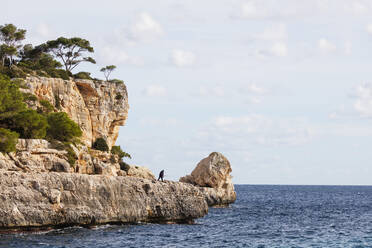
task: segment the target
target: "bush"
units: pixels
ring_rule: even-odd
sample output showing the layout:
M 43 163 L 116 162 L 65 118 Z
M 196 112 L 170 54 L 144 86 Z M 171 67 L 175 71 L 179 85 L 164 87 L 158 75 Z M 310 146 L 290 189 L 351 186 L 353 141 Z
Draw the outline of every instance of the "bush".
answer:
M 108 150 L 109 152 L 109 148 L 105 139 L 103 138 L 97 138 L 95 142 L 93 144 L 92 148 L 98 150 L 107 152 Z
M 122 150 L 120 146 L 113 146 L 111 150 L 111 153 L 115 155 L 118 155 L 120 159 L 120 160 L 125 157 L 129 158 L 130 159 L 131 159 L 131 155 L 123 151 Z
M 42 115 L 38 113 L 34 110 L 29 109 L 24 111 L 20 112 L 12 118 L 12 130 L 17 132 L 18 133 L 19 133 L 21 138 L 30 139 L 41 139 L 45 138 L 46 134 L 47 126 L 48 126 L 46 118 Z
M 67 151 L 67 154 L 65 155 L 67 158 L 68 163 L 72 166 L 74 166 L 77 159 L 78 158 L 76 154 L 72 148 L 70 142 L 62 142 L 54 140 L 50 140 L 51 146 L 55 149 L 59 150 L 63 150 Z
M 30 93 L 22 93 L 24 101 L 30 101 L 34 102 L 38 100 L 38 99 L 34 94 Z
M 90 80 L 92 79 L 90 75 L 92 74 L 88 72 L 80 72 L 75 74 L 72 76 L 76 79 L 90 79 Z
M 56 112 L 58 113 L 53 113 L 49 114 L 47 118 L 49 126 L 47 130 L 47 137 L 51 139 L 54 139 L 65 142 L 70 142 L 74 140 L 74 138 L 79 137 L 83 134 L 79 126 L 72 120 L 71 120 L 65 112 Z
M 55 107 L 59 110 L 61 110 L 61 100 L 59 96 L 60 95 L 55 95 Z
M 19 89 L 19 82 L 14 82 L 10 80 L 7 76 L 0 74 L 0 122 L 4 121 L 5 119 L 13 117 L 16 114 L 21 111 L 26 110 L 26 105 L 23 101 L 23 95 L 21 91 Z
M 124 97 L 119 93 L 118 93 L 115 98 L 116 100 L 120 100 Z
M 11 78 L 26 78 L 27 74 L 21 68 L 14 65 L 10 67 L 4 66 L 0 66 L 0 73 L 9 76 Z
M 61 78 L 65 80 L 69 80 L 72 75 L 71 73 L 66 71 L 62 69 L 51 69 L 46 71 L 51 77 L 56 78 Z
M 0 152 L 6 153 L 15 151 L 18 138 L 19 135 L 15 132 L 13 132 L 7 129 L 1 128 L 0 129 Z
M 122 161 L 119 162 L 120 168 L 120 169 L 125 171 L 128 172 L 130 168 L 130 165 Z
M 40 110 L 37 112 L 44 113 L 49 114 L 49 113 L 54 111 L 54 107 L 53 106 L 49 101 L 45 100 L 40 100 L 40 102 L 41 108 L 37 109 Z
M 124 81 L 122 80 L 117 79 L 113 79 L 108 82 L 112 83 L 116 83 L 114 84 L 118 85 L 124 84 Z

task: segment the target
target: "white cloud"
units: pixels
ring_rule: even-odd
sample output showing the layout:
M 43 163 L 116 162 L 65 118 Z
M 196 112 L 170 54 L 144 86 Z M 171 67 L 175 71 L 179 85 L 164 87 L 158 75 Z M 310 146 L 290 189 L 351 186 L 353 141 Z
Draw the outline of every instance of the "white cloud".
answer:
M 200 86 L 198 91 L 197 94 L 197 95 L 202 96 L 207 96 L 222 97 L 226 95 L 227 94 L 226 89 L 219 85 L 215 85 L 217 86 L 210 87 Z
M 258 5 L 257 2 L 253 1 L 247 1 L 249 2 L 244 2 L 241 6 L 241 12 L 239 16 L 242 18 L 246 18 L 250 19 L 257 18 L 262 18 L 267 16 L 268 15 L 267 10 Z
M 253 83 L 246 84 L 242 84 L 234 87 L 228 84 L 226 85 L 221 84 L 213 85 L 201 85 L 196 89 L 190 92 L 192 97 L 205 101 L 205 98 L 209 98 L 207 102 L 216 101 L 220 101 L 224 102 L 228 99 L 229 103 L 233 101 L 248 104 L 258 104 L 262 102 L 264 96 L 267 92 L 267 90 Z
M 372 117 L 372 84 L 361 84 L 354 88 L 354 93 L 353 95 L 356 99 L 353 105 L 354 109 L 363 117 Z
M 199 131 L 199 138 L 201 141 L 210 142 L 214 144 L 224 142 L 220 145 L 228 147 L 230 149 L 243 149 L 250 145 L 266 145 L 270 146 L 275 145 L 297 145 L 309 142 L 314 135 L 313 131 L 303 120 L 297 119 L 274 119 L 258 114 L 250 114 L 248 115 L 235 117 L 227 116 L 222 116 L 215 118 Z
M 279 43 L 276 43 L 272 46 L 270 50 L 272 54 L 276 56 L 281 57 L 287 56 L 288 52 L 288 49 L 286 44 L 281 42 L 277 42 Z
M 173 64 L 179 67 L 186 67 L 194 65 L 195 61 L 196 61 L 196 57 L 194 53 L 188 51 L 180 50 L 177 49 L 172 51 L 170 59 L 172 63 Z
M 128 64 L 139 66 L 143 66 L 144 62 L 142 58 L 138 57 L 132 57 L 128 55 L 126 51 L 122 50 L 122 47 L 117 47 L 107 46 L 100 49 L 99 55 L 103 62 L 107 64 L 116 64 L 116 65 L 125 63 Z
M 369 34 L 372 34 L 372 23 L 371 23 L 367 25 L 366 30 Z
M 367 5 L 359 1 L 353 0 L 355 1 L 349 1 L 344 5 L 345 11 L 349 12 L 356 15 L 363 15 L 368 13 L 370 9 L 369 8 Z
M 244 85 L 243 86 L 239 88 L 239 92 L 243 93 L 244 94 L 252 94 L 261 95 L 265 93 L 266 93 L 266 89 L 260 87 L 253 83 L 248 84 Z
M 261 33 L 257 34 L 253 36 L 255 39 L 267 41 L 278 41 L 285 40 L 288 38 L 288 34 L 287 29 L 285 24 L 277 24 L 279 25 L 274 25 L 267 28 Z
M 177 126 L 182 122 L 176 118 L 157 119 L 155 119 L 157 118 L 143 118 L 139 120 L 140 125 L 145 126 L 160 126 L 164 127 L 164 126 L 168 127 Z
M 319 39 L 318 44 L 318 48 L 322 51 L 327 53 L 330 52 L 334 52 L 332 51 L 336 50 L 336 46 L 328 40 L 324 38 L 320 38 L 322 39 Z
M 140 42 L 150 42 L 163 35 L 164 32 L 162 26 L 146 12 L 142 12 L 144 13 L 139 14 L 136 21 L 133 23 L 129 29 L 124 30 L 127 39 L 135 43 Z
M 350 41 L 346 41 L 344 45 L 344 50 L 346 55 L 350 55 L 352 52 L 352 43 Z
M 150 85 L 146 87 L 142 92 L 145 96 L 154 97 L 162 97 L 167 95 L 167 91 L 166 88 L 160 85 Z
M 288 55 L 288 48 L 286 43 L 282 42 L 276 42 L 267 48 L 263 48 L 256 50 L 254 56 L 259 59 L 266 59 L 270 57 L 284 57 Z
M 37 30 L 38 34 L 44 38 L 48 38 L 51 34 L 51 32 L 49 26 L 45 23 L 40 23 L 37 28 Z

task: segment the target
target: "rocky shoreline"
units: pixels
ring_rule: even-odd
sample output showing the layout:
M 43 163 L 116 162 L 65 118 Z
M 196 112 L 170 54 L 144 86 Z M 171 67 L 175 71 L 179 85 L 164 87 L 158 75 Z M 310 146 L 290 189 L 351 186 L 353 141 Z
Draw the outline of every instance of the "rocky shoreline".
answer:
M 222 154 L 214 152 L 200 162 L 192 173 L 176 182 L 168 181 L 162 182 L 156 181 L 151 171 L 144 167 L 131 165 L 122 168 L 119 157 L 108 152 L 91 149 L 94 140 L 101 137 L 107 140 L 110 147 L 114 145 L 118 135 L 119 127 L 125 123 L 129 107 L 126 88 L 124 84 L 117 85 L 87 80 L 78 81 L 36 77 L 30 77 L 25 80 L 27 87 L 26 92 L 34 95 L 40 100 L 46 100 L 55 106 L 57 99 L 60 103 L 60 110 L 65 112 L 84 130 L 80 144 L 69 144 L 67 152 L 65 145 L 61 150 L 57 145 L 42 139 L 19 139 L 16 152 L 0 154 L 0 232 L 26 231 L 73 226 L 91 226 L 114 223 L 119 224 L 144 222 L 167 223 L 192 223 L 195 219 L 205 216 L 208 212 L 208 207 L 232 204 L 237 198 L 231 178 L 231 164 Z M 38 102 L 27 103 L 30 108 L 37 108 Z M 72 155 L 75 162 L 70 161 Z
M 232 184 L 226 184 L 230 179 L 230 169 L 224 167 L 229 165 L 218 160 L 220 167 L 228 173 L 224 175 L 215 169 L 217 164 L 202 163 L 198 164 L 199 171 L 203 164 L 206 171 L 213 172 L 215 177 L 211 176 L 209 181 L 215 180 L 217 176 L 222 176 L 218 181 L 224 188 L 203 187 L 189 183 L 167 181 L 163 182 L 144 178 L 124 176 L 90 175 L 76 173 L 56 172 L 42 172 L 0 171 L 0 232 L 27 231 L 72 226 L 92 226 L 104 224 L 119 224 L 144 222 L 159 223 L 193 223 L 194 219 L 205 216 L 208 212 L 208 207 L 224 205 L 234 202 L 236 197 Z M 214 157 L 224 158 L 222 154 L 212 153 L 209 157 L 203 160 L 212 161 Z M 224 178 L 224 182 L 219 180 Z

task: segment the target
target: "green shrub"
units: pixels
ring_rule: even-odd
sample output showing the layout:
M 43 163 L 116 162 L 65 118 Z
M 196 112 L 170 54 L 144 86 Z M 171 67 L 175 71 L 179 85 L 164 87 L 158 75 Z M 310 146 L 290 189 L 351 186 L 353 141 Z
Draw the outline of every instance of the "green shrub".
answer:
M 124 97 L 119 93 L 118 93 L 115 98 L 116 100 L 120 100 Z
M 113 146 L 111 150 L 111 153 L 115 155 L 118 155 L 120 159 L 120 160 L 125 157 L 129 158 L 130 159 L 131 159 L 131 155 L 123 151 L 122 150 L 120 146 Z
M 92 74 L 88 72 L 80 72 L 75 74 L 72 76 L 76 79 L 87 79 L 91 80 L 92 79 L 90 75 Z
M 54 111 L 54 107 L 53 106 L 49 101 L 45 100 L 41 100 L 39 101 L 41 106 L 41 107 L 38 112 L 42 113 L 49 114 L 49 113 Z
M 24 101 L 30 101 L 34 102 L 38 100 L 38 99 L 34 94 L 30 93 L 22 93 Z
M 83 134 L 79 126 L 72 120 L 71 120 L 65 112 L 58 112 L 56 113 L 50 113 L 47 118 L 49 126 L 47 130 L 47 135 L 49 139 L 54 139 L 65 142 L 70 142 L 74 140 L 74 138 L 79 137 Z
M 109 151 L 109 148 L 105 139 L 103 138 L 97 138 L 95 142 L 93 144 L 92 148 L 98 150 L 103 151 L 107 151 L 105 152 Z
M 45 138 L 46 134 L 47 126 L 48 126 L 46 118 L 42 115 L 36 112 L 35 110 L 30 109 L 20 112 L 12 118 L 12 130 L 17 132 L 18 133 L 19 133 L 21 138 L 30 139 L 41 139 Z
M 61 78 L 65 80 L 69 80 L 72 75 L 71 73 L 66 71 L 62 69 L 50 69 L 46 71 L 51 77 L 56 78 Z
M 66 155 L 68 163 L 72 166 L 74 166 L 77 159 L 77 156 L 73 149 L 72 150 L 71 143 L 69 142 L 62 142 L 55 140 L 50 140 L 51 146 L 55 149 L 59 150 L 63 150 L 67 151 L 67 153 Z
M 124 84 L 124 81 L 122 80 L 117 79 L 113 79 L 108 81 L 111 83 L 116 83 L 114 84 L 118 85 Z
M 26 78 L 27 74 L 21 68 L 14 65 L 10 67 L 4 66 L 0 66 L 0 73 L 6 75 L 11 78 Z
M 67 145 L 65 149 L 67 152 L 66 157 L 67 155 L 67 160 L 70 165 L 74 167 L 75 163 L 77 159 L 77 155 L 76 154 L 70 145 Z
M 8 118 L 12 117 L 16 114 L 21 111 L 26 110 L 26 105 L 23 101 L 23 95 L 21 91 L 19 89 L 19 84 L 20 83 L 11 81 L 7 76 L 0 74 L 0 123 L 1 123 Z
M 6 153 L 15 151 L 18 138 L 18 133 L 10 131 L 10 130 L 2 128 L 0 128 L 0 152 Z
M 124 162 L 125 161 L 120 161 L 119 164 L 120 165 L 120 169 L 125 171 L 128 172 L 130 168 L 130 165 Z
M 59 110 L 61 110 L 61 100 L 59 96 L 59 95 L 56 94 L 55 97 L 55 107 Z

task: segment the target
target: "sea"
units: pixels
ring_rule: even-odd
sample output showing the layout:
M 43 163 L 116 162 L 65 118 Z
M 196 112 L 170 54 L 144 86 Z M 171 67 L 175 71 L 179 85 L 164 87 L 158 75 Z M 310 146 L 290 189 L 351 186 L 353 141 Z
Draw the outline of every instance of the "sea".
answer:
M 226 208 L 210 208 L 208 215 L 197 220 L 195 224 L 149 224 L 123 225 L 106 225 L 88 229 L 79 227 L 68 228 L 36 233 L 0 234 L 0 247 L 35 248 L 104 248 L 135 247 L 252 247 L 260 248 L 273 247 L 349 247 L 358 248 L 372 247 L 372 187 L 368 186 L 285 186 L 263 185 L 236 185 L 237 201 L 233 204 Z

